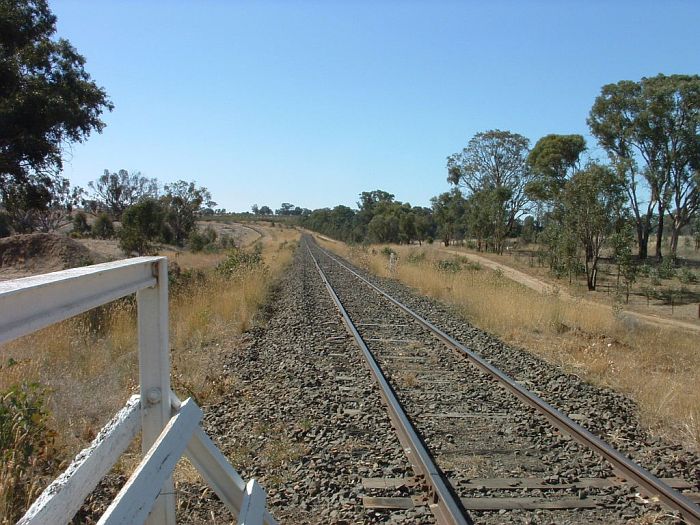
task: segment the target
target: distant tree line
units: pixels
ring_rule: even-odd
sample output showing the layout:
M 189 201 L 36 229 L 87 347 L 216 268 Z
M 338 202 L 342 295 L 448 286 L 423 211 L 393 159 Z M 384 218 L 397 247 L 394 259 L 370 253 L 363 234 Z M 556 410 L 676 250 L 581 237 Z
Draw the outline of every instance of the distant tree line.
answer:
M 633 247 L 641 261 L 648 257 L 647 246 L 651 236 L 655 235 L 654 257 L 662 261 L 663 235 L 670 235 L 670 259 L 676 260 L 680 231 L 692 231 L 700 248 L 700 75 L 662 75 L 637 81 L 624 81 L 603 86 L 588 116 L 588 126 L 607 156 L 607 161 L 586 156 L 587 145 L 583 136 L 550 134 L 539 139 L 531 149 L 529 139 L 516 133 L 496 129 L 477 133 L 463 150 L 447 157 L 447 179 L 454 189 L 431 198 L 431 208 L 414 207 L 394 200 L 394 195 L 380 190 L 361 193 L 357 211 L 345 206 L 315 210 L 299 221 L 306 227 L 338 239 L 351 242 L 390 242 L 407 243 L 438 239 L 446 245 L 469 238 L 477 249 L 503 253 L 508 238 L 519 238 L 526 242 L 538 241 L 552 270 L 562 275 L 585 272 L 589 289 L 595 289 L 602 249 L 611 250 L 622 276 L 628 280 L 634 280 Z

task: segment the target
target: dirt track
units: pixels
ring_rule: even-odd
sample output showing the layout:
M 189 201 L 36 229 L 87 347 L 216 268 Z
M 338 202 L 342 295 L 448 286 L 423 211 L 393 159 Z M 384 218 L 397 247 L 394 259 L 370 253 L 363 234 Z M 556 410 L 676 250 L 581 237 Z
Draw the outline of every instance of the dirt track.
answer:
M 559 288 L 511 267 L 502 264 L 472 253 L 466 253 L 462 251 L 443 249 L 438 250 L 442 252 L 461 256 L 478 263 L 493 270 L 500 270 L 506 277 L 540 293 L 547 294 L 557 293 L 563 299 L 591 304 L 600 305 L 601 303 L 574 296 Z M 678 328 L 694 332 L 700 332 L 700 325 L 682 321 L 654 316 L 655 315 L 644 314 L 629 310 L 622 310 L 621 314 L 637 321 L 661 326 Z

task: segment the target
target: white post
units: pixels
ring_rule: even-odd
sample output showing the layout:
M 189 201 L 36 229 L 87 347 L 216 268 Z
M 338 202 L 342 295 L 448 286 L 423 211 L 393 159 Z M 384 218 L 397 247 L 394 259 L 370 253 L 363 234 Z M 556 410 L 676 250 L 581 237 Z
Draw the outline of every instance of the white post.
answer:
M 145 456 L 169 421 L 171 409 L 170 402 L 169 334 L 168 317 L 168 284 L 167 259 L 164 257 L 153 263 L 153 271 L 158 283 L 155 287 L 143 289 L 137 292 L 140 388 L 142 412 L 142 454 Z M 148 525 L 175 525 L 175 497 L 172 477 L 168 477 L 147 521 Z

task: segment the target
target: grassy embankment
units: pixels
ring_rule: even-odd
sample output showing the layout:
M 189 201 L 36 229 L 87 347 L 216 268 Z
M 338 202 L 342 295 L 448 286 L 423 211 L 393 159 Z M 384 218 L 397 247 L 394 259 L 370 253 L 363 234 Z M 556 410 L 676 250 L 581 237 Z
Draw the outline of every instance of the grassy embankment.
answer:
M 93 438 L 102 426 L 137 389 L 138 377 L 135 300 L 121 300 L 0 347 L 0 391 L 6 392 L 15 385 L 15 393 L 6 397 L 0 407 L 0 524 L 13 523 L 33 499 L 73 456 Z M 266 299 L 273 283 L 289 263 L 298 237 L 298 231 L 280 228 L 263 228 L 264 237 L 247 251 L 258 250 L 263 264 L 243 265 L 227 278 L 214 270 L 227 256 L 225 252 L 204 254 L 181 253 L 174 259 L 181 270 L 178 277 L 171 270 L 170 301 L 170 335 L 173 387 L 182 398 L 194 396 L 200 404 L 213 400 L 227 388 L 227 378 L 221 376 L 222 364 L 226 351 L 234 347 L 237 336 L 250 327 L 255 314 Z M 138 456 L 135 446 L 131 455 L 123 461 L 120 468 L 127 470 L 136 463 Z
M 586 303 L 585 307 L 575 301 L 565 300 L 553 294 L 542 294 L 514 282 L 495 272 L 427 248 L 391 246 L 399 257 L 393 276 L 421 293 L 453 305 L 472 324 L 494 334 L 508 342 L 526 349 L 593 383 L 609 387 L 629 395 L 639 403 L 641 421 L 654 432 L 691 448 L 700 449 L 700 357 L 697 334 L 647 325 L 631 320 L 609 306 Z M 380 246 L 368 249 L 348 246 L 342 243 L 320 240 L 321 244 L 379 276 L 389 277 L 387 258 Z

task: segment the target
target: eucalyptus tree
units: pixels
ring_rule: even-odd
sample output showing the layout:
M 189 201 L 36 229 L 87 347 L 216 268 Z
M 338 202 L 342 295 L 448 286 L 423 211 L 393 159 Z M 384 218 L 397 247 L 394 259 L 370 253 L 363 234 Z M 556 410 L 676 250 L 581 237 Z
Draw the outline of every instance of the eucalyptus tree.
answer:
M 66 39 L 55 39 L 56 17 L 51 13 L 47 0 L 0 0 L 0 123 L 0 198 L 6 208 L 8 198 L 14 206 L 22 204 L 26 209 L 15 209 L 17 213 L 25 215 L 35 210 L 49 216 L 57 198 L 65 194 L 65 180 L 58 175 L 62 167 L 64 149 L 72 143 L 85 141 L 92 131 L 101 131 L 105 125 L 101 118 L 102 113 L 113 108 L 104 90 L 96 85 L 84 68 L 85 60 Z
M 584 255 L 588 290 L 596 290 L 598 267 L 602 249 L 613 235 L 620 230 L 625 218 L 624 202 L 625 198 L 623 180 L 609 167 L 592 162 L 584 169 L 576 173 L 567 181 L 560 194 L 558 215 L 561 219 L 561 227 L 566 234 L 576 240 Z
M 700 204 L 698 194 L 698 170 L 700 163 L 700 75 L 676 75 L 666 76 L 661 74 L 650 78 L 642 78 L 639 82 L 622 81 L 604 86 L 595 101 L 588 119 L 589 127 L 609 156 L 616 169 L 625 176 L 625 189 L 635 221 L 640 258 L 646 258 L 648 240 L 652 227 L 652 215 L 657 214 L 655 255 L 660 260 L 665 217 L 670 216 L 672 223 L 671 251 L 675 258 L 679 230 L 691 221 Z
M 532 179 L 526 187 L 527 194 L 534 200 L 551 203 L 563 188 L 568 177 L 577 171 L 580 166 L 580 159 L 587 146 L 585 140 L 582 135 L 575 134 L 567 135 L 549 134 L 539 139 L 528 155 L 527 161 L 532 173 Z
M 105 169 L 102 175 L 97 179 L 88 183 L 91 193 L 87 203 L 93 212 L 107 212 L 116 220 L 120 220 L 124 210 L 145 198 L 158 198 L 158 181 L 154 178 L 147 178 L 137 171 L 130 172 L 124 169 L 114 172 Z
M 448 182 L 464 190 L 467 196 L 479 194 L 482 198 L 474 202 L 477 206 L 481 203 L 494 209 L 490 210 L 489 214 L 493 222 L 492 226 L 495 250 L 500 253 L 503 248 L 505 239 L 512 231 L 516 220 L 528 210 L 528 197 L 525 190 L 532 177 L 527 161 L 529 150 L 529 140 L 523 136 L 509 131 L 492 130 L 476 134 L 462 151 L 449 156 L 447 160 Z
M 449 192 L 445 192 L 435 197 L 431 198 L 431 202 L 434 220 L 437 226 L 437 235 L 440 236 L 445 246 L 449 246 L 452 240 L 459 235 L 460 231 L 463 227 L 465 208 L 465 199 L 459 190 L 456 188 Z

